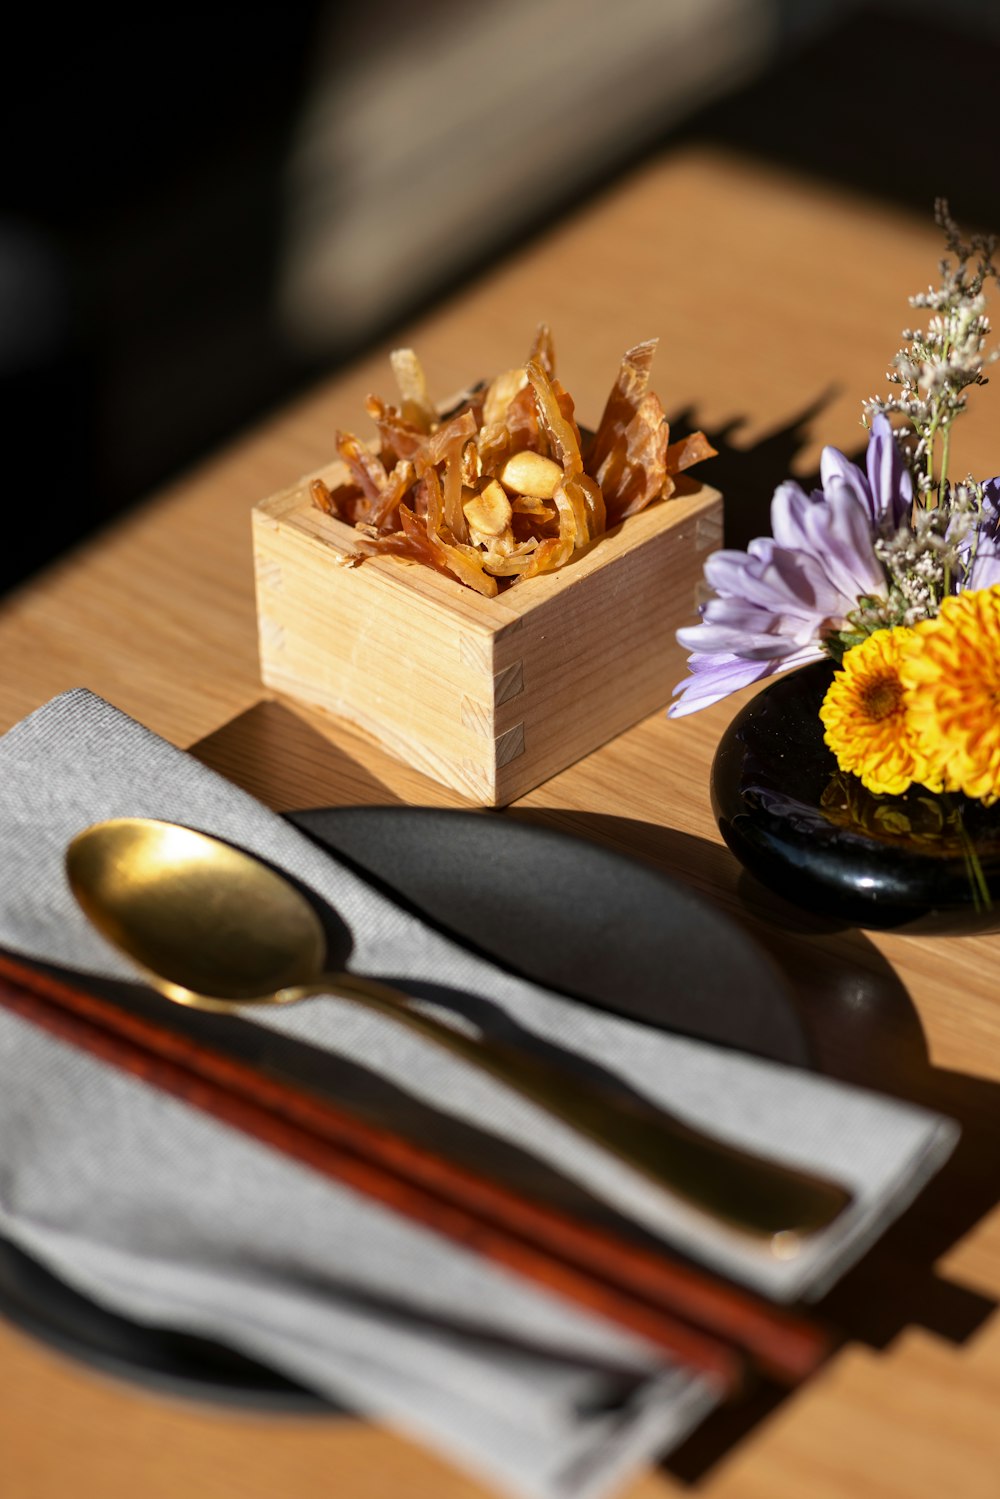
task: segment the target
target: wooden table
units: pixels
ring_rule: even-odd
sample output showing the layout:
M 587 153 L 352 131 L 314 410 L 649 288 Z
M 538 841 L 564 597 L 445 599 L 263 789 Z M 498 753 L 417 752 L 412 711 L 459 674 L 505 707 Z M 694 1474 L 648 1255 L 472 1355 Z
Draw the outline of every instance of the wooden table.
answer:
M 512 812 L 622 846 L 679 873 L 726 908 L 777 956 L 795 985 L 821 1067 L 955 1114 L 965 1129 L 958 1153 L 912 1211 L 833 1297 L 831 1305 L 851 1337 L 820 1377 L 775 1408 L 710 1423 L 671 1464 L 634 1482 L 628 1499 L 680 1494 L 694 1476 L 710 1499 L 994 1498 L 1000 1490 L 1000 1210 L 1000 937 L 930 940 L 824 929 L 750 885 L 720 842 L 709 807 L 707 773 L 713 749 L 738 700 L 680 722 L 658 714 L 524 798 Z M 766 500 L 783 476 L 815 472 L 823 442 L 859 451 L 861 399 L 885 388 L 883 375 L 909 317 L 907 295 L 934 280 L 941 246 L 930 212 L 920 219 L 737 159 L 692 150 L 654 161 L 398 338 L 418 347 L 436 392 L 459 389 L 473 373 L 516 363 L 541 319 L 554 327 L 562 372 L 584 418 L 596 415 L 623 349 L 644 337 L 661 335 L 654 383 L 671 414 L 686 411 L 721 450 L 704 477 L 726 492 L 731 543 L 765 527 Z M 387 348 L 268 421 L 6 601 L 0 611 L 0 727 L 5 728 L 61 690 L 84 684 L 279 809 L 352 802 L 457 805 L 459 801 L 342 725 L 262 691 L 257 666 L 249 516 L 251 504 L 330 459 L 335 425 L 355 421 L 367 391 L 388 389 Z M 98 1376 L 0 1325 L 0 1433 L 4 1492 L 21 1499 L 54 1499 L 67 1493 L 197 1499 L 373 1499 L 392 1493 L 452 1499 L 481 1493 L 466 1477 L 409 1443 L 358 1421 L 256 1415 L 186 1404 Z M 978 394 L 956 432 L 956 471 L 993 472 L 997 407 L 993 389 Z

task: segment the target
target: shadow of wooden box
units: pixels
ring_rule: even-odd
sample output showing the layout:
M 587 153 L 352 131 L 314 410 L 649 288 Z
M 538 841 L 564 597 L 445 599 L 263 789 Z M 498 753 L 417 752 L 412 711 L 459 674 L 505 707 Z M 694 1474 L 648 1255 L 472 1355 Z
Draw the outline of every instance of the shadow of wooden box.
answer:
M 350 568 L 339 560 L 355 551 L 356 532 L 315 508 L 308 489 L 311 475 L 253 508 L 260 669 L 264 685 L 359 726 L 392 754 L 481 806 L 504 806 L 669 702 L 673 686 L 686 675 L 685 657 L 674 637 L 678 626 L 693 623 L 704 559 L 722 540 L 722 498 L 717 490 L 685 480 L 684 493 L 656 503 L 594 541 L 557 572 L 521 580 L 491 600 L 424 566 L 382 555 Z M 319 473 L 332 488 L 344 479 L 339 461 Z

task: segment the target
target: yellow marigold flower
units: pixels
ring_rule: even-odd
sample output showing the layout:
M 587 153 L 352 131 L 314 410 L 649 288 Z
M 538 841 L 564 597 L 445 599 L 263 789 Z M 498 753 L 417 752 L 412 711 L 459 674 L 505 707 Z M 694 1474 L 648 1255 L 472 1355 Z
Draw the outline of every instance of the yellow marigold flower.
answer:
M 936 790 L 941 788 L 920 752 L 910 727 L 908 709 L 900 668 L 903 652 L 914 632 L 906 627 L 880 630 L 849 650 L 829 687 L 820 710 L 825 742 L 834 753 L 841 770 L 857 775 L 867 789 L 875 794 L 900 794 L 916 781 Z
M 939 777 L 945 790 L 958 791 L 989 804 L 1000 798 L 1000 583 L 987 589 L 963 592 L 945 598 L 936 617 L 919 623 L 911 633 L 900 670 L 910 707 L 910 720 L 920 749 Z

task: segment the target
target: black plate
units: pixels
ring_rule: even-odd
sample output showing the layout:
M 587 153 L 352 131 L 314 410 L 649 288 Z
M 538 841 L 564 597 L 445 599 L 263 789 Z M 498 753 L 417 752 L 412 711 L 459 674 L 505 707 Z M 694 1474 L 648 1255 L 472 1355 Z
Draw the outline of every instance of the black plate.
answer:
M 831 663 L 816 662 L 777 680 L 754 697 L 733 720 L 720 741 L 711 772 L 712 801 L 720 829 L 731 850 L 755 877 L 791 902 L 826 917 L 863 928 L 933 934 L 1000 930 L 1000 802 L 988 808 L 961 795 L 936 795 L 917 785 L 899 796 L 877 796 L 867 792 L 856 777 L 839 773 L 834 755 L 824 744 L 819 710 L 834 670 Z M 974 884 L 968 864 L 971 849 L 979 860 L 980 882 Z M 988 891 L 988 901 L 976 900 L 981 890 Z M 957 817 L 964 827 L 964 838 L 958 834 Z
M 318 809 L 288 814 L 298 828 L 430 921 L 516 972 L 606 1009 L 797 1065 L 810 1065 L 805 1036 L 786 983 L 766 955 L 714 906 L 644 863 L 575 837 L 499 814 L 402 807 Z M 0 1243 L 0 1312 L 41 1340 L 105 1372 L 184 1397 L 273 1410 L 331 1412 L 335 1407 L 243 1357 L 201 1340 L 141 1326 L 94 1305 L 14 1247 Z

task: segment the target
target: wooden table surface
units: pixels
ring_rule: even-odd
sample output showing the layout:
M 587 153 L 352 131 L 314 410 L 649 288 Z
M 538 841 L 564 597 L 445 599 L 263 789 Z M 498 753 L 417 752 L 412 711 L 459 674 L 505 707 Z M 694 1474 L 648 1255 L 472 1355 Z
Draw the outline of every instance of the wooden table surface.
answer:
M 942 1499 L 995 1499 L 1000 1490 L 1000 1210 L 1000 937 L 933 939 L 833 930 L 796 913 L 748 882 L 718 837 L 708 801 L 708 769 L 715 743 L 741 698 L 679 722 L 658 714 L 523 798 L 511 812 L 635 851 L 704 890 L 769 948 L 790 975 L 821 1068 L 926 1103 L 962 1120 L 962 1144 L 939 1178 L 829 1301 L 849 1342 L 820 1376 L 770 1410 L 750 1407 L 709 1423 L 670 1463 L 633 1481 L 623 1499 L 679 1495 L 695 1480 L 710 1499 Z M 766 528 L 766 501 L 783 476 L 815 472 L 823 443 L 861 450 L 861 399 L 879 391 L 909 315 L 907 296 L 935 280 L 941 245 L 930 212 L 920 218 L 734 157 L 692 150 L 653 161 L 393 341 L 414 343 L 440 396 L 521 359 L 539 320 L 553 326 L 562 374 L 585 420 L 597 415 L 622 351 L 644 337 L 660 335 L 654 383 L 668 410 L 704 428 L 720 450 L 703 476 L 725 492 L 730 543 Z M 387 348 L 264 423 L 13 596 L 0 607 L 0 729 L 65 689 L 84 684 L 279 809 L 345 803 L 460 804 L 459 798 L 398 763 L 346 726 L 263 691 L 257 666 L 249 513 L 253 503 L 330 460 L 336 426 L 358 423 L 367 391 L 390 392 Z M 484 1494 L 474 1482 L 417 1446 L 357 1420 L 255 1414 L 188 1403 L 97 1375 L 0 1324 L 1 1489 L 13 1499 L 62 1499 L 65 1494 L 205 1499 L 374 1499 L 391 1493 L 457 1499 Z M 956 471 L 990 475 L 998 395 L 978 391 L 955 433 Z

